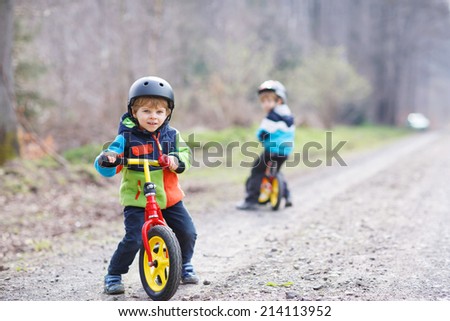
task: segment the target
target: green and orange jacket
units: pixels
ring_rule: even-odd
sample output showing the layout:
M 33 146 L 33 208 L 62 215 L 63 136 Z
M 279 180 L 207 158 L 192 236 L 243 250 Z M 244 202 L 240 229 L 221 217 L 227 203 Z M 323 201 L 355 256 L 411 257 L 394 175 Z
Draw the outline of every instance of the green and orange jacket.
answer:
M 153 133 L 140 129 L 127 112 L 122 117 L 119 127 L 118 134 L 114 140 L 104 152 L 114 152 L 122 156 L 129 158 L 136 158 L 157 159 L 161 154 L 172 155 L 178 158 L 179 162 L 179 167 L 175 172 L 157 167 L 151 167 L 151 180 L 156 186 L 156 200 L 161 209 L 170 207 L 182 200 L 184 195 L 178 181 L 178 175 L 188 169 L 191 165 L 191 151 L 181 137 L 178 131 L 170 126 L 166 123 Z M 120 191 L 120 201 L 122 206 L 128 206 L 145 207 L 146 201 L 143 191 L 145 180 L 143 167 L 135 165 L 126 167 L 120 166 L 109 168 L 101 167 L 98 162 L 100 155 L 95 160 L 94 165 L 97 171 L 102 175 L 106 177 L 111 177 L 121 172 L 122 176 Z

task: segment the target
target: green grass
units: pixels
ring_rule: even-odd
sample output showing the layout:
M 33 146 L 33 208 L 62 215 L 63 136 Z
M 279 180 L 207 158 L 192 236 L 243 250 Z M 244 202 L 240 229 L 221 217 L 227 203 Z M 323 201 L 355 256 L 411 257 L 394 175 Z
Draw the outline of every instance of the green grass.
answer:
M 63 153 L 64 158 L 68 161 L 73 164 L 93 164 L 95 159 L 103 149 L 102 148 L 103 146 L 99 144 L 89 144 L 80 147 L 68 150 Z
M 192 131 L 186 131 L 182 133 L 183 138 L 193 151 L 194 160 L 197 164 L 188 172 L 182 175 L 182 180 L 207 180 L 211 183 L 236 182 L 242 183 L 249 174 L 250 168 L 242 166 L 242 162 L 250 163 L 263 150 L 257 142 L 255 134 L 258 126 L 256 124 L 249 127 L 235 127 L 217 131 L 210 130 Z M 319 143 L 307 151 L 317 159 L 324 157 L 327 148 L 332 149 L 340 142 L 345 142 L 339 154 L 344 155 L 350 152 L 370 149 L 411 133 L 408 129 L 366 124 L 362 126 L 338 126 L 331 130 L 306 127 L 300 127 L 296 128 L 295 152 L 303 155 L 306 147 L 312 143 Z M 93 161 L 102 149 L 102 145 L 90 144 L 64 152 L 64 157 L 73 164 L 92 166 Z M 239 146 L 250 142 L 251 146 L 247 146 L 245 156 Z M 299 168 L 305 168 L 304 164 L 300 163 Z M 318 150 L 317 146 L 324 147 Z M 327 145 L 327 132 L 329 133 Z
M 329 130 L 317 128 L 305 127 L 298 127 L 296 130 L 295 150 L 300 151 L 302 146 L 309 142 L 318 142 L 325 145 L 326 136 L 326 132 L 331 132 L 333 137 L 333 141 L 346 141 L 346 150 L 371 148 L 390 140 L 404 136 L 411 133 L 410 129 L 367 124 L 362 126 L 339 126 Z M 204 130 L 197 132 L 188 132 L 183 133 L 183 137 L 189 146 L 203 149 L 205 147 L 211 147 L 211 141 L 225 146 L 233 142 L 237 141 L 241 143 L 251 141 L 256 141 L 256 135 L 257 125 L 249 127 L 235 127 L 217 131 Z
M 182 133 L 183 138 L 186 142 L 191 148 L 198 147 L 203 148 L 207 143 L 216 142 L 225 145 L 235 141 L 242 142 L 256 140 L 255 134 L 257 129 L 257 125 L 254 125 L 250 127 L 236 127 L 228 128 L 218 131 L 209 130 L 193 131 L 187 131 Z
M 333 133 L 333 141 L 347 141 L 344 149 L 346 153 L 353 150 L 360 150 L 369 149 L 383 144 L 390 141 L 407 135 L 412 133 L 410 129 L 384 126 L 378 126 L 367 124 L 366 125 L 354 127 L 350 126 L 340 126 L 330 131 Z M 317 135 L 323 139 L 323 132 Z M 317 129 L 313 130 L 317 132 Z M 299 133 L 301 137 L 301 133 Z
M 201 131 L 191 136 L 191 142 L 187 143 L 193 148 L 194 160 L 200 163 L 200 167 L 195 167 L 183 176 L 183 180 L 200 180 L 207 179 L 211 183 L 236 182 L 244 182 L 250 171 L 249 167 L 240 166 L 242 161 L 251 162 L 252 158 L 244 156 L 239 148 L 228 148 L 232 142 L 252 142 L 256 143 L 255 133 L 257 129 L 257 125 L 247 128 L 231 128 L 220 131 Z M 370 149 L 411 133 L 408 129 L 383 126 L 377 126 L 368 124 L 363 126 L 338 126 L 331 130 L 305 127 L 296 128 L 296 136 L 294 152 L 299 153 L 302 158 L 307 151 L 312 160 L 325 158 L 326 149 L 331 150 L 341 142 L 345 142 L 339 151 L 339 155 L 345 155 L 351 152 Z M 256 156 L 262 151 L 261 147 L 247 148 L 247 153 Z M 222 157 L 211 157 L 215 154 L 217 145 L 222 145 Z M 210 167 L 205 165 L 205 159 L 211 162 L 218 161 L 222 166 Z M 300 162 L 298 168 L 306 168 L 304 162 Z M 188 141 L 188 136 L 193 134 L 189 133 L 183 137 Z M 195 137 L 195 149 L 192 143 L 192 138 Z M 297 168 L 290 168 L 289 171 L 295 171 Z

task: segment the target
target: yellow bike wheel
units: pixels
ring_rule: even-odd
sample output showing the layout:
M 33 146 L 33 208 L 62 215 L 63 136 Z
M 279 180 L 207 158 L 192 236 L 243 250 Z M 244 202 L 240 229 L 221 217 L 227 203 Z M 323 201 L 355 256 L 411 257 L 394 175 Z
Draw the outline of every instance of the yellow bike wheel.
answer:
M 284 192 L 283 185 L 283 181 L 280 175 L 276 175 L 272 180 L 272 190 L 270 196 L 270 203 L 273 211 L 274 210 L 275 211 L 279 209 L 283 196 L 283 190 Z
M 139 263 L 140 275 L 142 284 L 146 292 L 152 300 L 169 300 L 175 293 L 181 280 L 181 250 L 177 239 L 174 233 L 166 226 L 155 226 L 149 230 L 147 241 L 150 248 L 152 258 L 152 262 L 149 262 L 149 258 L 143 245 L 140 252 Z

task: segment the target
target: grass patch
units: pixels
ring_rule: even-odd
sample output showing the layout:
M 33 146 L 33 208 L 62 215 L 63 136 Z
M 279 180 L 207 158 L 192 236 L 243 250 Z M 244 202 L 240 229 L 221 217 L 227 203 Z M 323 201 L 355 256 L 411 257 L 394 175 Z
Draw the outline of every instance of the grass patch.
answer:
M 221 130 L 198 130 L 186 131 L 182 133 L 183 138 L 193 151 L 193 168 L 185 174 L 181 175 L 181 180 L 206 181 L 212 184 L 221 183 L 242 183 L 249 174 L 252 163 L 262 150 L 261 146 L 257 141 L 255 134 L 259 124 L 248 127 L 234 127 Z M 316 159 L 324 157 L 326 150 L 330 150 L 340 142 L 346 142 L 339 153 L 345 154 L 350 152 L 370 149 L 411 133 L 408 129 L 367 124 L 362 126 L 339 126 L 329 130 L 299 126 L 296 130 L 296 135 L 294 152 L 303 155 L 308 144 L 315 143 L 319 144 L 322 148 L 310 148 L 309 155 Z M 71 164 L 91 165 L 104 146 L 97 144 L 90 144 L 78 148 L 67 150 L 63 155 Z M 304 164 L 300 163 L 298 167 L 305 168 Z M 331 133 L 328 137 L 327 145 L 327 131 Z M 242 144 L 247 144 L 243 151 Z M 289 171 L 296 169 L 292 167 Z
M 257 125 L 254 125 L 250 127 L 232 127 L 217 131 L 210 130 L 188 131 L 182 133 L 182 135 L 189 147 L 194 148 L 203 148 L 207 147 L 213 143 L 218 143 L 225 146 L 233 142 L 239 142 L 256 141 L 256 137 L 255 134 L 257 129 Z
M 267 281 L 266 286 L 277 287 L 284 287 L 288 288 L 292 286 L 293 284 L 294 286 L 294 283 L 289 281 L 290 282 L 285 282 L 280 284 L 273 282 L 268 282 Z
M 38 240 L 34 241 L 33 245 L 34 249 L 35 252 L 48 251 L 52 249 L 52 243 L 50 240 L 44 239 L 42 240 Z
M 93 164 L 95 159 L 100 153 L 103 149 L 103 146 L 99 144 L 89 144 L 80 147 L 68 150 L 63 153 L 64 158 L 68 161 L 73 164 L 87 164 L 85 163 Z
M 368 124 L 355 127 L 349 126 L 340 126 L 331 131 L 333 134 L 333 141 L 345 141 L 347 142 L 343 150 L 345 153 L 353 150 L 363 150 L 372 148 L 379 146 L 395 139 L 397 139 L 412 133 L 411 129 L 383 126 L 379 126 Z
M 193 150 L 194 161 L 195 165 L 188 173 L 182 175 L 182 180 L 207 180 L 211 183 L 243 183 L 250 172 L 252 162 L 263 149 L 257 143 L 256 136 L 257 124 L 249 128 L 231 128 L 220 131 L 208 131 L 204 130 L 200 132 L 183 136 Z M 411 133 L 409 129 L 366 124 L 362 126 L 338 126 L 331 130 L 306 127 L 300 127 L 296 129 L 296 135 L 294 152 L 300 155 L 300 160 L 307 151 L 311 161 L 324 158 L 326 151 L 335 148 L 339 142 L 345 142 L 338 154 L 344 155 L 351 152 L 370 149 Z M 239 142 L 239 146 L 247 142 L 253 142 L 252 147 L 244 148 L 245 154 L 241 147 L 229 146 L 235 142 Z M 298 168 L 306 168 L 301 160 L 299 165 L 294 168 L 290 168 L 289 171 L 294 171 Z M 321 146 L 320 150 L 317 146 Z

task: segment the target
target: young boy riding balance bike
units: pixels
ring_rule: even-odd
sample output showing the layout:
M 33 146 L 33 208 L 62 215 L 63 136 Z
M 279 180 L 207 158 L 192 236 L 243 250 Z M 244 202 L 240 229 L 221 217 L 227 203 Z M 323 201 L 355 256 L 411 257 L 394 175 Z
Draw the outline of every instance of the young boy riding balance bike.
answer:
M 246 182 L 246 196 L 244 201 L 237 205 L 237 209 L 242 210 L 255 210 L 258 208 L 261 183 L 266 171 L 267 167 L 270 163 L 275 163 L 278 171 L 282 165 L 293 151 L 295 129 L 293 116 L 287 104 L 287 95 L 285 87 L 279 81 L 267 80 L 260 85 L 258 89 L 258 94 L 262 109 L 266 113 L 266 117 L 263 119 L 257 132 L 257 137 L 265 149 L 254 163 L 249 177 Z M 288 188 L 285 179 L 283 189 L 286 207 L 292 206 L 292 202 Z
M 198 284 L 199 280 L 191 262 L 197 235 L 193 221 L 182 201 L 184 194 L 178 183 L 178 174 L 182 173 L 190 167 L 191 151 L 184 142 L 177 130 L 168 125 L 175 106 L 173 90 L 169 83 L 163 79 L 156 77 L 144 77 L 135 81 L 130 88 L 128 99 L 128 111 L 122 116 L 117 136 L 107 149 L 98 156 L 95 161 L 95 167 L 100 174 L 106 177 L 111 177 L 120 172 L 123 174 L 120 189 L 120 201 L 124 208 L 125 235 L 119 244 L 110 261 L 107 274 L 104 279 L 104 289 L 106 294 L 118 294 L 125 293 L 121 275 L 127 272 L 142 244 L 141 229 L 144 223 L 144 212 L 146 205 L 146 198 L 143 191 L 145 180 L 143 167 L 138 165 L 120 166 L 111 167 L 118 157 L 131 158 L 159 159 L 164 156 L 168 163 L 167 168 L 151 167 L 152 179 L 156 186 L 156 200 L 160 208 L 165 221 L 175 234 L 180 244 L 182 260 L 182 268 L 181 277 L 182 283 Z

